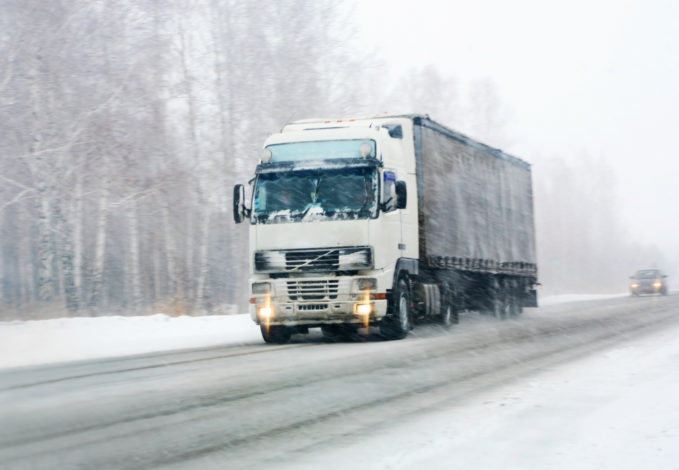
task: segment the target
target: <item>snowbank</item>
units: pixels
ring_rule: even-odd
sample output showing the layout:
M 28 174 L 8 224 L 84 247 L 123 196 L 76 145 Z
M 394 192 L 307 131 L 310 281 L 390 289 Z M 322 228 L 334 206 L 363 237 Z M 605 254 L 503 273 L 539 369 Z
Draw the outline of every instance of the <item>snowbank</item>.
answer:
M 141 317 L 126 317 L 118 316 L 87 318 L 67 318 L 33 321 L 0 322 L 0 368 L 138 354 L 148 352 L 256 342 L 261 343 L 260 331 L 247 314 L 192 317 L 187 316 L 173 317 L 162 314 Z

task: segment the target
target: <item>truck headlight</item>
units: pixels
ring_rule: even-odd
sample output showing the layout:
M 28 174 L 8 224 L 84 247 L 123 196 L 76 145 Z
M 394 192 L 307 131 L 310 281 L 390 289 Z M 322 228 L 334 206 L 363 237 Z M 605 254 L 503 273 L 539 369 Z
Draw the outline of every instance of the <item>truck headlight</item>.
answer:
M 376 290 L 377 283 L 375 278 L 358 278 L 353 281 L 353 292 L 362 291 L 368 291 L 372 292 Z
M 255 295 L 259 295 L 270 294 L 271 292 L 271 284 L 268 282 L 261 282 L 257 283 L 253 283 L 252 286 L 252 294 Z
M 662 282 L 660 281 L 655 281 L 653 285 L 654 287 L 654 288 L 658 289 L 662 287 Z

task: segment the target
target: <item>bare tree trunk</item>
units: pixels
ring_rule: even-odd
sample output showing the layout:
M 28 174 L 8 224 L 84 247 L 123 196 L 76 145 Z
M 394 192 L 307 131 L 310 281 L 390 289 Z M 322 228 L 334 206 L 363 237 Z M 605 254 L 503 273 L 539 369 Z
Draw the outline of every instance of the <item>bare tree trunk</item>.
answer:
M 235 157 L 232 117 L 235 112 L 234 91 L 235 82 L 233 75 L 237 69 L 231 53 L 234 47 L 233 43 L 235 35 L 232 31 L 231 23 L 233 3 L 224 9 L 217 0 L 212 0 L 210 5 L 212 22 L 211 27 L 213 52 L 213 63 L 219 120 L 220 149 L 221 159 L 215 163 L 225 181 L 233 184 L 238 173 L 237 162 L 234 160 L 241 160 Z M 238 257 L 233 232 L 229 231 L 220 237 L 227 249 L 226 259 L 229 264 Z M 234 297 L 234 282 L 226 282 L 226 295 L 229 300 Z M 203 265 L 203 270 L 207 271 L 207 266 Z M 210 240 L 206 236 L 204 242 Z M 201 291 L 199 295 L 205 295 Z
M 205 289 L 208 270 L 209 237 L 209 232 L 211 216 L 211 211 L 204 209 L 205 214 L 203 218 L 203 223 L 201 229 L 200 258 L 199 262 L 200 269 L 198 275 L 196 294 L 196 301 L 199 308 L 204 309 L 207 307 L 206 302 L 206 289 Z
M 99 195 L 97 219 L 94 261 L 92 270 L 91 289 L 88 305 L 96 309 L 100 309 L 103 305 L 104 273 L 104 268 L 107 233 L 108 211 L 108 179 L 106 175 L 106 166 L 103 167 L 103 183 Z
M 133 312 L 137 313 L 142 304 L 142 285 L 140 271 L 140 244 L 137 207 L 134 197 L 130 202 L 130 206 L 127 212 L 129 244 L 129 266 L 130 272 L 128 277 L 131 293 L 131 300 L 130 304 Z
M 188 301 L 194 305 L 196 293 L 193 289 L 194 283 L 194 263 L 195 235 L 194 222 L 203 214 L 200 205 L 203 201 L 199 193 L 197 197 L 195 191 L 200 191 L 200 182 L 197 177 L 193 187 L 189 186 L 186 199 L 187 205 L 186 243 L 185 248 L 187 292 L 191 292 Z M 196 105 L 190 72 L 186 32 L 180 22 L 179 30 L 181 53 L 181 66 L 184 82 L 186 86 L 186 94 L 188 110 L 188 127 L 194 164 L 194 171 L 198 172 L 200 161 Z
M 78 171 L 76 175 L 74 194 L 75 197 L 73 211 L 73 232 L 72 236 L 73 242 L 73 286 L 75 299 L 80 308 L 82 305 L 83 297 L 82 280 L 83 276 L 82 272 L 83 246 L 82 240 L 83 220 L 83 178 L 82 171 Z
M 177 251 L 173 232 L 171 228 L 170 215 L 170 210 L 168 205 L 166 202 L 163 206 L 163 210 L 162 214 L 163 218 L 163 224 L 165 244 L 166 263 L 168 278 L 168 291 L 171 297 L 176 298 L 181 294 L 177 291 L 178 287 L 178 275 L 176 265 L 176 255 Z
M 187 194 L 186 203 L 187 205 L 186 216 L 184 257 L 185 261 L 185 267 L 183 275 L 181 288 L 183 300 L 189 305 L 189 311 L 195 300 L 195 292 L 193 291 L 194 281 L 194 250 L 195 246 L 194 227 L 194 221 L 199 209 L 198 204 L 194 202 L 195 198 L 191 189 L 189 188 Z
M 18 245 L 20 256 L 18 263 L 20 285 L 18 295 L 17 308 L 34 300 L 37 293 L 35 278 L 33 252 L 34 242 L 31 229 L 32 225 L 29 221 L 31 217 L 28 203 L 19 210 L 19 218 L 22 222 L 20 225 L 21 229 L 22 239 Z
M 153 243 L 151 250 L 151 260 L 153 272 L 152 285 L 150 289 L 151 296 L 150 303 L 156 303 L 161 298 L 162 286 L 161 258 L 162 258 L 160 243 Z
M 55 292 L 53 267 L 54 255 L 52 248 L 51 232 L 50 207 L 49 201 L 46 194 L 46 189 L 42 183 L 39 191 L 40 197 L 35 206 L 39 236 L 38 245 L 38 257 L 37 261 L 38 281 L 38 299 L 42 301 L 49 301 L 53 299 Z
M 234 127 L 227 124 L 231 121 L 231 110 L 233 105 L 232 94 L 233 93 L 231 75 L 232 71 L 229 67 L 235 68 L 231 63 L 230 51 L 232 46 L 229 40 L 225 41 L 221 18 L 230 27 L 230 9 L 226 8 L 222 9 L 216 0 L 212 0 L 211 8 L 212 10 L 211 14 L 212 22 L 211 28 L 214 53 L 213 67 L 214 69 L 220 129 L 220 149 L 222 156 L 222 162 L 226 162 L 232 141 L 232 128 Z
M 76 298 L 73 268 L 73 247 L 71 229 L 70 224 L 66 220 L 60 208 L 60 200 L 54 200 L 54 212 L 55 226 L 57 230 L 58 250 L 57 249 L 60 265 L 60 271 L 62 278 L 63 293 L 66 307 L 69 312 L 74 312 L 78 310 L 79 304 Z
M 0 312 L 5 311 L 9 306 L 9 298 L 8 291 L 5 284 L 9 277 L 8 274 L 8 269 L 4 258 L 5 244 L 4 239 L 6 241 L 4 225 L 4 217 L 0 217 Z M 4 215 L 0 211 L 0 216 Z

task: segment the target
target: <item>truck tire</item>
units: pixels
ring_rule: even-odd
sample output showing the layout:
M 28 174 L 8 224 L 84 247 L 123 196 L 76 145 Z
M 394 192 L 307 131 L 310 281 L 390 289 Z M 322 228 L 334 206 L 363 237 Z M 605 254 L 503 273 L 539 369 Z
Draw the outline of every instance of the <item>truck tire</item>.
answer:
M 508 304 L 506 297 L 503 293 L 499 293 L 494 296 L 491 302 L 492 314 L 496 319 L 501 320 L 507 318 Z
M 508 317 L 513 318 L 518 317 L 522 310 L 520 298 L 516 296 L 514 291 L 510 291 L 507 297 L 507 301 L 508 305 L 507 310 Z
M 458 309 L 455 300 L 455 296 L 447 281 L 441 284 L 441 311 L 438 317 L 439 322 L 446 330 L 454 324 L 459 324 L 459 318 Z
M 398 283 L 397 289 L 395 293 L 395 311 L 390 315 L 384 318 L 380 326 L 380 331 L 383 337 L 389 340 L 404 339 L 407 335 L 411 327 L 410 300 L 410 293 L 406 281 L 402 278 Z
M 507 290 L 502 281 L 495 278 L 488 279 L 488 281 L 485 292 L 485 297 L 481 302 L 480 314 L 487 315 L 500 320 L 506 318 L 508 304 L 507 299 Z
M 260 325 L 261 334 L 263 338 L 266 343 L 283 344 L 287 343 L 290 339 L 291 335 L 291 331 L 288 327 L 281 325 L 271 325 L 267 327 L 266 325 Z
M 459 323 L 459 317 L 457 309 L 453 301 L 448 301 L 443 304 L 442 311 L 439 317 L 439 322 L 445 329 L 449 329 L 453 325 Z

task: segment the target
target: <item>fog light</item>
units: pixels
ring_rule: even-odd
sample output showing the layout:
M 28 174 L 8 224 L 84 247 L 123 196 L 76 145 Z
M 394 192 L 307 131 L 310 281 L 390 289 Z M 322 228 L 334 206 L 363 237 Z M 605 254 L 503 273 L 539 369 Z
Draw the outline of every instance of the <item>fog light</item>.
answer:
M 356 303 L 354 306 L 354 313 L 367 316 L 371 314 L 373 310 L 373 308 L 372 304 L 366 303 Z
M 270 318 L 273 314 L 273 310 L 271 306 L 266 305 L 258 308 L 258 315 L 263 318 Z

